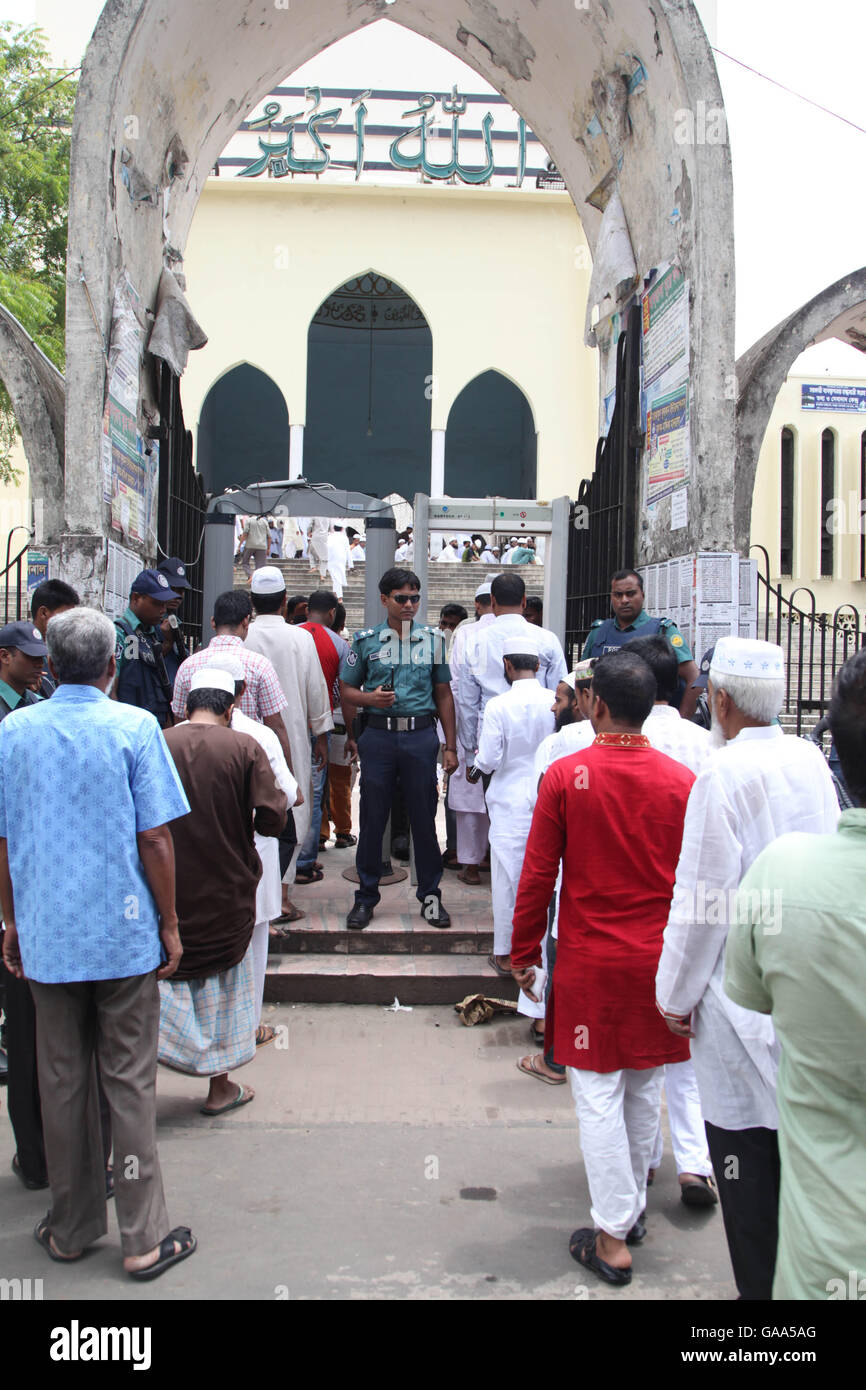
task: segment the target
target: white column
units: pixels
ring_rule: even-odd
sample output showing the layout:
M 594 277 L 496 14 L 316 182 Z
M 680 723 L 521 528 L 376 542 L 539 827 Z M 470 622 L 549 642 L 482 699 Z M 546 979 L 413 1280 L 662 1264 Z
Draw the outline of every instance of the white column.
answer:
M 445 439 L 446 431 L 442 429 L 434 429 L 430 432 L 432 436 L 431 453 L 431 473 L 430 494 L 431 498 L 440 498 L 444 496 L 445 486 Z
M 290 425 L 289 471 L 289 479 L 297 479 L 303 475 L 303 449 L 304 425 Z

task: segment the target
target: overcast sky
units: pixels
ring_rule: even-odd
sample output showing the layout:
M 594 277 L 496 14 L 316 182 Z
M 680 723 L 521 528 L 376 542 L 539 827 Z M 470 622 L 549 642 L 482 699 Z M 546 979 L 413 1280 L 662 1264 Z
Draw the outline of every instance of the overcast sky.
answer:
M 866 263 L 866 134 L 776 88 L 717 53 L 716 60 L 725 100 L 734 175 L 738 353 L 821 288 Z M 695 0 L 714 46 L 866 129 L 866 83 L 862 80 L 866 41 L 866 0 L 700 0 Z M 456 59 L 394 24 L 377 24 L 344 39 L 300 71 L 321 85 L 442 88 L 469 76 Z M 0 17 L 28 23 L 38 17 L 60 35 L 56 61 L 77 62 L 101 7 L 99 0 L 0 0 Z M 798 366 L 866 377 L 866 357 L 835 342 L 811 350 Z M 469 78 L 475 91 L 484 87 L 474 72 Z

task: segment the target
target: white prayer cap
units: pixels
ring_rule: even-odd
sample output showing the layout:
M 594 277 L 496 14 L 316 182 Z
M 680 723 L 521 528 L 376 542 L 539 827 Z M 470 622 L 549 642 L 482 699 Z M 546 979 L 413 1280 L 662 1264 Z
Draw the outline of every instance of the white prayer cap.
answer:
M 759 640 L 726 635 L 717 641 L 710 668 L 710 679 L 714 673 L 774 680 L 783 680 L 785 675 L 784 656 L 781 646 Z
M 575 673 L 571 672 L 562 677 L 562 683 L 564 683 L 573 690 L 575 689 Z
M 285 583 L 282 573 L 277 566 L 263 566 L 254 572 L 251 582 L 251 593 L 262 595 L 273 595 L 285 591 Z
M 538 641 L 533 635 L 522 633 L 515 636 L 506 637 L 502 652 L 503 658 L 515 655 L 529 655 L 538 656 L 540 651 Z
M 246 677 L 242 662 L 237 658 L 232 656 L 222 651 L 219 656 L 219 669 L 228 672 L 233 678 L 235 682 L 245 681 Z
M 235 695 L 235 678 L 228 670 L 215 666 L 201 668 L 193 673 L 190 683 L 190 692 L 200 689 L 215 689 L 223 691 L 231 696 Z
M 491 580 L 489 576 L 476 590 L 475 595 L 476 599 L 483 596 L 489 596 L 491 593 Z

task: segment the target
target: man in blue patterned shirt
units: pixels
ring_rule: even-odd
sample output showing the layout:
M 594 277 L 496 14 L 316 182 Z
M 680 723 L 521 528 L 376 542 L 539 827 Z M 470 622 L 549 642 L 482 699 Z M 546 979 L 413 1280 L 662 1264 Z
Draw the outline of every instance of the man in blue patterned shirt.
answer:
M 94 1063 L 96 1055 L 111 1115 L 116 1157 L 115 1188 L 124 1267 L 133 1278 L 150 1279 L 193 1252 L 196 1241 L 186 1226 L 169 1231 L 155 1134 L 155 1086 L 159 1015 L 158 981 L 176 971 L 182 953 L 174 901 L 174 857 L 169 823 L 190 809 L 153 714 L 107 698 L 115 673 L 113 623 L 92 609 L 78 608 L 52 618 L 47 627 L 49 667 L 59 686 L 52 699 L 8 715 L 0 726 L 0 899 L 5 927 L 3 958 L 12 975 L 29 980 L 36 1007 L 38 1067 L 52 1208 L 33 1234 L 54 1261 L 73 1261 L 106 1232 L 106 1191 Z

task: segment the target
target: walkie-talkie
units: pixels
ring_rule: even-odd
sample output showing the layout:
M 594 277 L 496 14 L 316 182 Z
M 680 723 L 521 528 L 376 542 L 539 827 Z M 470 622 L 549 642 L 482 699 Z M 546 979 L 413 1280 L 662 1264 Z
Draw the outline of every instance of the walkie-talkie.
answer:
M 386 681 L 380 688 L 384 691 L 393 693 L 395 688 L 394 683 L 394 671 L 392 666 Z

